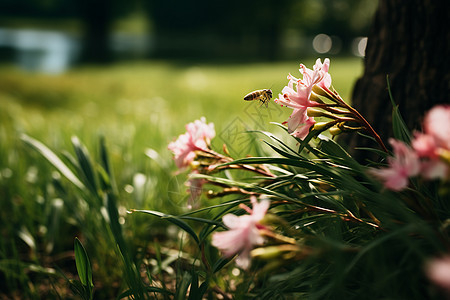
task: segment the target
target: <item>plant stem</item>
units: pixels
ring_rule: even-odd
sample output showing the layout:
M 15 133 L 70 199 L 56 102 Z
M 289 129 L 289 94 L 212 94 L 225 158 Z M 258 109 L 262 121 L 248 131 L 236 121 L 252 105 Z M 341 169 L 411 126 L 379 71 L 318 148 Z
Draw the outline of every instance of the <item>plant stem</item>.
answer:
M 341 103 L 343 107 L 349 110 L 360 123 L 362 123 L 371 136 L 374 137 L 377 142 L 386 153 L 390 153 L 386 147 L 380 137 L 367 120 L 355 109 L 351 106 L 346 103 L 339 95 L 335 95 L 337 100 Z

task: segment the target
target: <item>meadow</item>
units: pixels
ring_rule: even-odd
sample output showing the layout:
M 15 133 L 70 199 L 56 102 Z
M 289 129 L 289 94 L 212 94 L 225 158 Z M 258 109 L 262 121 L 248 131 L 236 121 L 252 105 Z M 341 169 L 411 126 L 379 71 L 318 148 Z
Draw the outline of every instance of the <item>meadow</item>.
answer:
M 185 212 L 188 198 L 184 184 L 187 175 L 177 171 L 166 145 L 184 131 L 185 124 L 203 116 L 210 122 L 214 122 L 217 136 L 212 142 L 218 150 L 225 142 L 231 154 L 237 158 L 269 150 L 258 147 L 258 140 L 245 133 L 246 129 L 275 130 L 269 122 L 283 122 L 291 113 L 271 102 L 268 109 L 256 103 L 243 101 L 243 96 L 254 89 L 271 88 L 275 97 L 287 83 L 288 72 L 297 77 L 299 61 L 268 63 L 242 63 L 236 64 L 159 61 L 121 63 L 102 67 L 78 67 L 60 75 L 46 75 L 21 72 L 10 66 L 0 66 L 0 216 L 1 224 L 0 257 L 0 297 L 40 299 L 72 298 L 67 279 L 77 279 L 73 250 L 75 236 L 82 241 L 91 259 L 96 298 L 114 298 L 126 289 L 127 272 L 117 251 L 115 233 L 108 226 L 109 219 L 104 199 L 81 193 L 50 163 L 24 141 L 24 134 L 43 143 L 76 172 L 77 149 L 84 149 L 92 161 L 101 161 L 103 152 L 107 148 L 117 196 L 118 220 L 132 260 L 142 262 L 148 268 L 138 271 L 149 275 L 150 282 L 156 278 L 163 287 L 177 284 L 167 278 L 177 278 L 177 268 L 183 268 L 182 264 L 194 264 L 198 258 L 189 255 L 190 245 L 175 226 L 169 226 L 165 220 L 144 215 L 126 213 L 131 209 L 149 209 L 174 214 Z M 344 99 L 350 99 L 353 84 L 362 73 L 362 60 L 358 58 L 339 58 L 332 60 L 330 70 L 334 86 Z M 199 203 L 220 203 L 221 199 L 201 199 Z M 313 58 L 300 61 L 308 66 L 313 66 Z

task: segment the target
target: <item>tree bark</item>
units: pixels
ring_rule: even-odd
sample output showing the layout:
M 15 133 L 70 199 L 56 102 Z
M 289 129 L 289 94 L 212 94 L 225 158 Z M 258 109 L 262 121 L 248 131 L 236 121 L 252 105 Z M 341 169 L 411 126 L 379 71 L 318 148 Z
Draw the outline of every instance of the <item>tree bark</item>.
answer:
M 81 17 L 83 24 L 83 38 L 82 61 L 88 63 L 107 63 L 111 62 L 112 58 L 110 44 L 111 25 L 113 20 L 112 9 L 113 1 L 105 0 L 80 0 L 78 5 L 80 10 Z
M 379 0 L 379 6 L 368 39 L 365 60 L 365 69 L 363 75 L 357 82 L 354 88 L 352 99 L 353 106 L 366 118 L 385 141 L 392 136 L 392 127 L 391 118 L 392 106 L 388 94 L 386 76 L 388 76 L 393 97 L 409 129 L 420 129 L 424 113 L 436 104 L 443 103 L 449 103 L 448 97 L 450 90 L 449 56 L 450 52 L 450 33 L 448 24 L 450 8 L 448 0 Z M 342 137 L 349 148 L 373 146 L 372 141 L 355 134 Z M 353 153 L 357 159 L 367 158 L 360 151 Z

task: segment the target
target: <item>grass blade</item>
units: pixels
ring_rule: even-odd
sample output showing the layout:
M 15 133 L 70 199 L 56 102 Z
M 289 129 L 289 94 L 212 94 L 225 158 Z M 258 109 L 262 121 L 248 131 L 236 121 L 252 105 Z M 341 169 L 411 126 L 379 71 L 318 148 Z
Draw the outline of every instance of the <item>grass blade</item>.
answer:
M 86 251 L 84 247 L 78 238 L 75 238 L 74 247 L 76 267 L 77 269 L 78 275 L 82 284 L 90 289 L 93 287 L 92 278 L 92 271 L 90 262 Z
M 395 102 L 392 95 L 389 81 L 389 77 L 387 76 L 386 78 L 387 82 L 387 86 L 390 99 L 393 106 L 392 114 L 392 118 L 393 134 L 395 138 L 404 142 L 409 143 L 410 143 L 411 139 L 411 135 L 408 128 L 405 123 L 400 113 L 398 105 L 397 106 Z
M 78 138 L 74 136 L 72 138 L 72 142 L 78 161 L 81 170 L 85 178 L 85 182 L 94 195 L 97 195 L 98 192 L 97 187 L 97 183 L 96 176 L 93 165 L 90 158 L 88 151 Z
M 185 222 L 176 216 L 165 214 L 157 211 L 147 210 L 132 210 L 132 212 L 137 212 L 144 213 L 152 215 L 165 219 L 174 224 L 185 231 L 190 235 L 193 237 L 197 244 L 201 243 L 200 242 L 198 237 L 194 230 Z
M 186 272 L 183 275 L 183 276 L 179 285 L 178 287 L 177 285 L 177 290 L 174 299 L 178 300 L 182 300 L 186 299 L 186 297 L 187 291 L 192 281 L 192 276 L 190 273 Z
M 71 182 L 81 190 L 85 190 L 86 188 L 80 180 L 67 166 L 57 155 L 46 146 L 40 142 L 32 138 L 25 134 L 22 134 L 20 139 L 37 151 L 44 157 L 64 176 Z

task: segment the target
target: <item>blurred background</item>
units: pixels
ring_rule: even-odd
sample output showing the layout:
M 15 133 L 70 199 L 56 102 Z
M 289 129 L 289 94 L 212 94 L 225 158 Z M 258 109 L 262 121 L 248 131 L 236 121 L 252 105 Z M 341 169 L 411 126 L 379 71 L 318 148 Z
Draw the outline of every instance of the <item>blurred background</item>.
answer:
M 177 229 L 158 219 L 126 214 L 130 208 L 158 210 L 175 214 L 185 212 L 188 197 L 185 184 L 186 174 L 177 172 L 166 145 L 184 131 L 185 124 L 203 116 L 215 124 L 216 136 L 212 146 L 219 151 L 225 142 L 234 158 L 270 152 L 261 147 L 260 136 L 248 134 L 247 130 L 277 130 L 270 122 L 284 122 L 292 111 L 272 103 L 266 108 L 257 103 L 243 101 L 244 95 L 253 90 L 271 88 L 276 96 L 287 83 L 286 76 L 290 73 L 298 77 L 299 62 L 311 68 L 317 58 L 331 58 L 330 71 L 335 89 L 348 101 L 355 81 L 362 73 L 366 38 L 378 0 L 291 0 L 229 1 L 59 0 L 1 0 L 0 5 L 0 224 L 0 298 L 17 299 L 71 299 L 68 286 L 61 273 L 75 279 L 73 244 L 75 235 L 82 240 L 92 260 L 97 299 L 114 299 L 126 286 L 113 239 L 104 224 L 104 205 L 82 195 L 38 153 L 26 146 L 20 136 L 26 134 L 42 142 L 73 169 L 73 136 L 78 136 L 89 152 L 93 161 L 98 160 L 99 136 L 105 139 L 118 190 L 118 214 L 134 260 L 156 268 L 155 247 L 174 260 L 179 256 L 166 249 L 179 247 Z M 224 199 L 199 199 L 198 206 L 216 204 Z M 175 273 L 168 262 L 164 270 L 164 276 Z
M 0 60 L 4 63 L 12 63 L 24 69 L 50 73 L 60 73 L 79 63 L 109 63 L 122 60 L 157 58 L 256 61 L 262 60 L 271 61 L 318 55 L 348 55 L 363 56 L 368 29 L 378 1 L 364 0 L 323 0 L 239 1 L 213 2 L 204 0 L 190 1 L 96 0 L 92 1 L 46 0 L 3 0 L 0 4 Z

